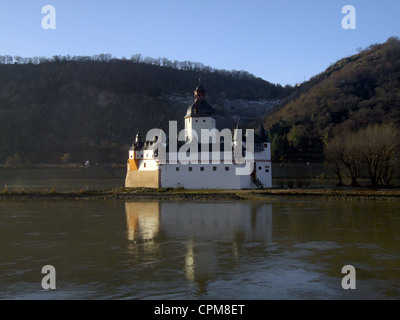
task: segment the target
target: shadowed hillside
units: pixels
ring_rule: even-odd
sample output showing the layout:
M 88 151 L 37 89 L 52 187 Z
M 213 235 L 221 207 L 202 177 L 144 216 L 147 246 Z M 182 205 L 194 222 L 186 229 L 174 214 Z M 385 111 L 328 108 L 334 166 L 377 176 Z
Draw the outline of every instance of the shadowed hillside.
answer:
M 208 93 L 208 99 L 218 112 L 217 125 L 233 128 L 238 120 L 247 121 L 266 113 L 269 107 L 292 92 L 293 88 L 271 84 L 244 71 L 215 70 L 198 63 L 170 61 L 166 59 L 143 58 L 139 55 L 132 56 L 130 60 L 112 58 L 109 54 L 90 57 L 64 57 L 56 56 L 51 59 L 0 56 L 0 164 L 12 164 L 77 162 L 81 163 L 88 160 L 94 163 L 125 163 L 128 150 L 138 130 L 145 134 L 149 129 L 160 126 L 162 116 L 166 124 L 170 120 L 177 120 L 183 129 L 183 120 L 187 107 L 193 102 L 193 92 L 200 78 Z
M 385 43 L 372 45 L 356 55 L 342 59 L 332 65 L 324 72 L 295 88 L 271 84 L 244 71 L 215 70 L 200 63 L 171 61 L 167 59 L 142 58 L 139 54 L 128 59 L 116 59 L 104 54 L 91 57 L 78 57 L 28 58 L 0 56 L 0 164 L 81 163 L 88 160 L 92 163 L 108 164 L 125 162 L 127 151 L 139 129 L 144 135 L 149 129 L 159 126 L 162 118 L 165 126 L 169 120 L 178 120 L 178 127 L 183 129 L 183 119 L 187 108 L 193 101 L 193 91 L 200 78 L 207 91 L 207 99 L 216 110 L 218 128 L 234 128 L 239 121 L 241 125 L 257 128 L 264 118 L 272 143 L 273 160 L 309 161 L 314 162 L 323 160 L 323 146 L 325 141 L 343 130 L 363 128 L 371 124 L 392 122 L 398 126 L 400 122 L 400 41 L 396 38 L 390 38 Z
M 318 161 L 322 159 L 324 141 L 342 131 L 347 130 L 357 130 L 372 124 L 391 123 L 400 126 L 400 42 L 398 38 L 390 38 L 385 43 L 372 45 L 358 54 L 342 59 L 331 66 L 324 72 L 314 77 L 299 87 L 293 99 L 282 107 L 267 117 L 266 124 L 271 136 L 274 160 L 290 160 Z

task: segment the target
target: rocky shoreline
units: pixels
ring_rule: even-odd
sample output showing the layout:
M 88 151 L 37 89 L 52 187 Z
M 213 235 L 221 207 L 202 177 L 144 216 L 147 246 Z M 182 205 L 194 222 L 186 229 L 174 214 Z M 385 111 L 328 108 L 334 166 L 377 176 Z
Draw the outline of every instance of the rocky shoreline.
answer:
M 278 200 L 284 197 L 302 197 L 332 200 L 357 200 L 380 201 L 400 201 L 400 189 L 379 190 L 365 189 L 277 189 L 255 190 L 189 190 L 167 189 L 144 189 L 146 188 L 134 189 L 118 188 L 112 190 L 74 191 L 61 193 L 53 191 L 49 192 L 45 191 L 33 191 L 29 192 L 21 191 L 14 191 L 10 192 L 6 191 L 0 192 L 0 201 L 11 200 L 114 200 L 118 199 L 125 200 L 161 200 L 184 201 L 241 201 L 245 200 L 262 201 L 269 201 Z

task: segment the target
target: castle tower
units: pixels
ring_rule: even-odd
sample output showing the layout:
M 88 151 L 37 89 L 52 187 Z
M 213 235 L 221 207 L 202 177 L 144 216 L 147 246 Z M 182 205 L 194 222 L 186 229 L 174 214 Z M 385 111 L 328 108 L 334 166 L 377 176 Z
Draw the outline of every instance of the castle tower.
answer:
M 185 118 L 185 128 L 187 131 L 187 141 L 192 140 L 193 138 L 192 130 L 197 133 L 198 140 L 201 144 L 201 130 L 204 129 L 210 130 L 216 128 L 215 114 L 215 110 L 207 103 L 206 98 L 206 92 L 202 85 L 199 83 L 194 92 L 194 97 L 195 101 L 188 109 Z

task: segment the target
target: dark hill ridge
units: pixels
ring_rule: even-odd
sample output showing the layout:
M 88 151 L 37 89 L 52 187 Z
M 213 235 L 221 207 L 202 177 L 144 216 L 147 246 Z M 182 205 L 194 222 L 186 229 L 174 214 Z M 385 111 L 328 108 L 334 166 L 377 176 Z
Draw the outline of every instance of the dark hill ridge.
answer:
M 125 163 L 126 154 L 138 130 L 143 134 L 152 128 L 159 126 L 162 116 L 166 124 L 170 120 L 178 120 L 178 125 L 183 129 L 183 119 L 187 108 L 193 101 L 193 91 L 200 78 L 207 91 L 207 100 L 216 109 L 218 128 L 234 128 L 237 122 L 257 128 L 263 118 L 270 134 L 274 160 L 285 159 L 314 161 L 322 159 L 323 141 L 346 128 L 358 129 L 372 123 L 393 122 L 400 125 L 400 40 L 392 37 L 386 43 L 373 45 L 357 55 L 345 58 L 335 63 L 324 72 L 295 88 L 271 84 L 244 71 L 214 70 L 197 63 L 135 57 L 130 60 L 113 58 L 105 55 L 93 57 L 55 57 L 51 59 L 10 57 L 0 56 L 0 163 L 61 163 L 61 156 L 66 161 L 83 163 L 86 159 L 94 163 Z
M 323 141 L 328 138 L 345 129 L 357 130 L 371 124 L 392 122 L 400 126 L 400 42 L 398 38 L 391 37 L 383 44 L 373 45 L 356 55 L 342 59 L 331 66 L 324 72 L 314 77 L 299 87 L 294 98 L 276 111 L 268 116 L 265 123 L 272 137 L 274 156 L 275 160 L 288 158 L 312 160 L 321 159 Z
M 275 85 L 242 71 L 215 70 L 192 62 L 173 62 L 165 60 L 136 57 L 130 60 L 113 59 L 104 55 L 93 57 L 54 57 L 50 59 L 37 58 L 27 59 L 16 57 L 0 56 L 0 164 L 7 163 L 60 163 L 62 155 L 69 153 L 68 161 L 80 163 L 88 159 L 93 163 L 124 163 L 127 151 L 139 129 L 143 134 L 150 129 L 159 126 L 162 116 L 166 123 L 170 120 L 178 120 L 183 128 L 183 119 L 187 108 L 193 101 L 193 92 L 200 78 L 207 91 L 208 100 L 217 111 L 217 122 L 220 126 L 233 128 L 238 120 L 245 121 L 258 117 L 270 107 L 269 100 L 274 105 L 280 99 L 292 92 L 293 88 Z

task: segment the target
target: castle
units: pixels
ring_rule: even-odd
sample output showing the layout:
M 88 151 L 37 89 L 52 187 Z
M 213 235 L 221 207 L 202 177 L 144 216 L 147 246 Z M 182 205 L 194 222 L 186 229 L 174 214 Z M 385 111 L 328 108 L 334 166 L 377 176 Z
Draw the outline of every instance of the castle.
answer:
M 272 188 L 271 148 L 267 133 L 262 124 L 256 134 L 248 129 L 244 135 L 238 127 L 232 132 L 228 129 L 219 132 L 216 128 L 215 110 L 208 104 L 204 87 L 200 83 L 194 92 L 194 103 L 190 105 L 185 116 L 185 129 L 178 134 L 176 127 L 176 122 L 170 122 L 168 137 L 162 128 L 150 130 L 143 142 L 140 132 L 137 135 L 129 154 L 125 184 L 127 188 L 145 187 L 150 188 L 218 189 L 245 189 Z

